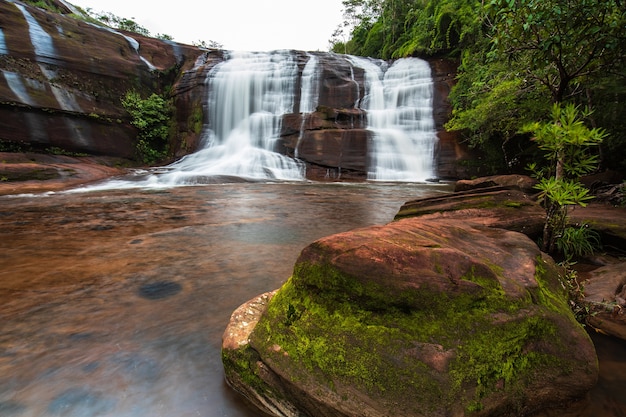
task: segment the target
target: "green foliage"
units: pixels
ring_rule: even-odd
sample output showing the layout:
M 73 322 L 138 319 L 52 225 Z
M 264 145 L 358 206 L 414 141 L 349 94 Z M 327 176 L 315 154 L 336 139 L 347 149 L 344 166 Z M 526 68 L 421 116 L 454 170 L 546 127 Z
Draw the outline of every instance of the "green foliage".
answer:
M 128 91 L 122 100 L 122 104 L 131 116 L 131 124 L 139 130 L 136 147 L 139 156 L 144 163 L 151 164 L 163 159 L 167 156 L 167 150 L 171 117 L 171 104 L 162 97 L 153 93 L 148 99 L 142 99 L 138 92 L 134 91 Z
M 142 26 L 137 23 L 134 18 L 129 18 L 121 17 L 109 12 L 103 12 L 95 13 L 88 9 L 88 13 L 94 18 L 100 22 L 108 26 L 119 29 L 139 34 L 145 36 L 150 36 L 149 30 Z
M 61 10 L 59 8 L 53 1 L 49 0 L 25 0 L 24 3 L 27 4 L 46 10 L 50 11 L 54 13 L 61 13 Z
M 419 1 L 399 0 L 376 1 L 372 0 L 345 0 L 343 3 L 345 20 L 335 32 L 331 40 L 332 50 L 336 52 L 383 58 L 402 57 L 414 55 L 415 53 L 432 54 L 443 52 L 458 51 L 459 46 L 473 41 L 481 26 L 480 21 L 477 17 L 480 9 L 473 0 L 423 0 Z M 345 41 L 345 32 L 350 30 L 350 40 Z
M 211 40 L 207 43 L 207 42 L 203 40 L 201 40 L 193 42 L 193 45 L 200 48 L 209 49 L 220 49 L 224 47 L 221 43 Z
M 623 53 L 623 32 L 626 19 L 620 0 L 584 0 L 574 1 L 552 0 L 491 0 L 486 6 L 493 26 L 491 32 L 492 43 L 496 51 L 505 59 L 512 63 L 522 58 L 527 75 L 547 87 L 551 94 L 553 103 L 560 102 L 578 93 L 575 82 L 600 71 L 606 71 L 618 64 Z
M 552 108 L 552 122 L 548 123 L 534 122 L 523 127 L 522 131 L 532 133 L 540 149 L 543 150 L 549 163 L 547 172 L 543 171 L 538 173 L 541 177 L 553 176 L 557 179 L 571 178 L 577 180 L 582 176 L 591 173 L 597 168 L 598 162 L 597 147 L 607 136 L 606 132 L 602 129 L 597 128 L 589 129 L 584 123 L 582 119 L 591 115 L 589 110 L 581 110 L 576 106 L 569 104 L 564 107 L 556 103 Z M 597 152 L 591 152 L 594 147 Z

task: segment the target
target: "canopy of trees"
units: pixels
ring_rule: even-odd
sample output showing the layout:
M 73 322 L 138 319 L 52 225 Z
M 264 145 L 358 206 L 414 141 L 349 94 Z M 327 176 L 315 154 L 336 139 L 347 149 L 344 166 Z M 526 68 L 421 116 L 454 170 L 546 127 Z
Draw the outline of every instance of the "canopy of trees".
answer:
M 336 31 L 331 42 L 334 52 L 390 59 L 411 56 L 439 56 L 459 60 L 457 83 L 451 95 L 453 115 L 446 128 L 463 132 L 469 144 L 480 148 L 493 156 L 492 164 L 494 170 L 523 168 L 524 159 L 536 158 L 527 133 L 522 133 L 522 127 L 528 123 L 547 119 L 553 104 L 572 104 L 593 108 L 593 116 L 586 121 L 592 126 L 605 128 L 608 135 L 602 146 L 601 168 L 611 168 L 626 171 L 626 105 L 626 3 L 622 0 L 344 0 L 345 23 Z

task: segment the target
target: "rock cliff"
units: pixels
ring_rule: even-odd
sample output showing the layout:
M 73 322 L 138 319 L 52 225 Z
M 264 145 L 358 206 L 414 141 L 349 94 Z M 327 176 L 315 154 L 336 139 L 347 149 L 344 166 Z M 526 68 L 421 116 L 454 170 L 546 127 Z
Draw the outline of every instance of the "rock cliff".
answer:
M 135 89 L 145 95 L 153 91 L 159 91 L 173 82 L 179 72 L 191 65 L 199 53 L 198 49 L 101 27 L 65 14 L 54 14 L 32 6 L 1 0 L 0 5 L 0 116 L 2 127 L 0 139 L 4 142 L 26 144 L 37 150 L 56 147 L 75 152 L 124 157 L 133 157 L 136 130 L 129 124 L 128 116 L 121 105 L 120 99 L 128 90 Z M 58 3 L 59 9 L 67 11 L 63 4 Z
M 146 97 L 153 92 L 170 94 L 174 105 L 176 126 L 171 135 L 172 158 L 177 158 L 196 150 L 207 116 L 207 75 L 213 67 L 224 60 L 224 51 L 208 50 L 99 26 L 77 18 L 62 2 L 54 2 L 62 13 L 52 13 L 15 1 L 0 0 L 0 118 L 2 126 L 0 137 L 4 150 L 10 150 L 16 144 L 26 145 L 29 150 L 60 148 L 67 151 L 130 158 L 134 157 L 134 144 L 137 133 L 120 101 L 127 91 L 134 89 Z M 363 71 L 348 65 L 348 61 L 337 55 L 318 53 L 321 69 L 318 108 L 303 118 L 298 108 L 284 116 L 279 152 L 293 156 L 299 141 L 298 156 L 307 163 L 309 178 L 321 178 L 341 175 L 342 179 L 363 179 L 368 160 L 368 144 L 369 134 L 364 125 L 364 112 L 354 106 L 363 95 Z M 455 63 L 434 58 L 430 61 L 434 82 L 434 115 L 439 141 L 436 157 L 437 176 L 441 178 L 457 178 L 466 174 L 457 161 L 468 157 L 468 153 L 443 126 L 449 113 L 447 95 L 453 82 Z M 310 54 L 293 50 L 297 57 L 299 72 L 303 71 Z

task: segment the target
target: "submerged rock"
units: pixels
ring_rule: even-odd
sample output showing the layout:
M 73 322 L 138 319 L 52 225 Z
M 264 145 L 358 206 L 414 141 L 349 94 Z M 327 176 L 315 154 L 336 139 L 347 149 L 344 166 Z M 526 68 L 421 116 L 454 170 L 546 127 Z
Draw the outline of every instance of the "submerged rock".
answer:
M 594 346 L 567 306 L 567 295 L 560 282 L 558 266 L 527 237 L 517 232 L 478 225 L 461 219 L 408 218 L 385 225 L 356 230 L 320 239 L 303 250 L 295 266 L 292 278 L 277 292 L 243 306 L 235 313 L 224 338 L 223 357 L 227 380 L 262 410 L 276 416 L 462 416 L 523 415 L 579 398 L 595 385 L 599 373 Z M 243 310 L 251 317 L 237 321 Z

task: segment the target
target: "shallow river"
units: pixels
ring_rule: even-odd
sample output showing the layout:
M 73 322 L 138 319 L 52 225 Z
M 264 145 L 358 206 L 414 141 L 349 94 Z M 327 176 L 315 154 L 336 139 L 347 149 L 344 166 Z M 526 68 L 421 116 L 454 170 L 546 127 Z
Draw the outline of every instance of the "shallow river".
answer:
M 0 417 L 62 416 L 67 417 L 124 416 L 211 417 L 255 417 L 259 415 L 224 384 L 220 354 L 221 336 L 233 310 L 253 296 L 279 287 L 289 276 L 300 250 L 316 239 L 333 233 L 390 221 L 404 201 L 450 191 L 446 185 L 396 185 L 287 183 L 279 184 L 241 183 L 178 188 L 158 191 L 127 190 L 28 197 L 0 197 Z M 626 346 L 609 339 L 594 336 L 601 359 L 602 379 L 591 395 L 593 404 L 571 416 L 626 416 Z

